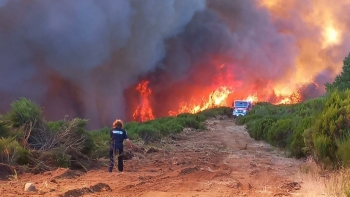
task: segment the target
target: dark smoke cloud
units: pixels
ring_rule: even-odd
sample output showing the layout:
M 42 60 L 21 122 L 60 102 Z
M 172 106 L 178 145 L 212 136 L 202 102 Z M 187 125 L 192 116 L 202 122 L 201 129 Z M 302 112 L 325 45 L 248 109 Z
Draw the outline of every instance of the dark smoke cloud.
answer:
M 279 33 L 271 21 L 267 11 L 258 9 L 255 5 L 253 1 L 213 1 L 208 1 L 208 9 L 204 11 L 196 13 L 192 20 L 186 27 L 184 32 L 167 41 L 168 50 L 167 55 L 162 63 L 162 69 L 155 72 L 151 86 L 154 91 L 154 97 L 157 103 L 162 103 L 162 105 L 155 105 L 155 112 L 157 116 L 165 116 L 170 109 L 176 110 L 180 103 L 196 95 L 203 95 L 203 90 L 209 87 L 213 83 L 212 79 L 221 72 L 216 68 L 223 64 L 227 64 L 230 69 L 226 72 L 233 72 L 236 81 L 243 81 L 242 87 L 235 87 L 236 92 L 243 92 L 247 93 L 252 86 L 256 86 L 266 88 L 266 83 L 271 80 L 273 81 L 284 80 L 295 68 L 295 64 L 294 60 L 297 55 L 295 39 L 289 35 Z
M 312 83 L 305 85 L 301 88 L 301 93 L 303 98 L 306 99 L 310 99 L 315 98 L 321 95 L 324 95 L 325 93 L 325 84 L 328 83 L 332 83 L 333 79 L 333 72 L 332 70 L 328 68 L 319 73 L 314 79 Z
M 27 97 L 44 106 L 49 118 L 57 119 L 62 118 L 67 114 L 74 116 L 79 116 L 90 119 L 90 123 L 95 126 L 103 124 L 108 124 L 117 117 L 123 116 L 125 108 L 123 90 L 131 84 L 138 80 L 138 76 L 146 74 L 155 69 L 158 61 L 165 57 L 165 51 L 164 40 L 182 32 L 185 26 L 191 19 L 194 13 L 205 8 L 205 1 L 198 0 L 194 1 L 178 0 L 163 1 L 153 0 L 144 1 L 136 0 L 72 0 L 50 1 L 45 0 L 33 1 L 12 0 L 8 1 L 0 0 L 0 60 L 1 64 L 0 81 L 0 94 L 3 99 L 2 106 L 3 112 L 8 109 L 10 102 L 21 96 Z
M 208 10 L 196 14 L 192 21 L 187 26 L 185 32 L 169 41 L 167 55 L 163 62 L 167 72 L 178 74 L 176 78 L 185 73 L 194 65 L 202 64 L 209 61 L 215 55 L 220 55 L 222 59 L 222 63 L 234 63 L 243 65 L 252 78 L 270 79 L 274 80 L 285 77 L 286 73 L 291 72 L 295 69 L 295 58 L 297 54 L 296 42 L 295 38 L 289 35 L 279 33 L 278 30 L 271 21 L 269 14 L 266 10 L 261 10 L 256 7 L 253 1 L 219 1 L 208 1 Z M 247 76 L 243 76 L 243 80 L 247 80 Z M 260 72 L 252 72 L 258 70 Z
M 293 75 L 298 69 L 296 61 L 300 53 L 299 37 L 307 39 L 320 36 L 317 28 L 307 29 L 307 33 L 302 32 L 306 25 L 297 9 L 286 10 L 296 18 L 280 19 L 253 0 L 236 1 L 228 0 L 169 0 L 165 1 L 153 0 L 64 0 L 57 1 L 43 0 L 0 0 L 0 95 L 2 99 L 0 107 L 2 113 L 9 109 L 10 103 L 19 97 L 26 97 L 43 106 L 49 119 L 60 119 L 67 115 L 72 117 L 77 116 L 89 119 L 91 127 L 109 126 L 113 119 L 130 117 L 138 102 L 138 94 L 134 89 L 140 79 L 149 79 L 154 95 L 149 99 L 156 104 L 154 108 L 157 116 L 166 115 L 168 110 L 176 108 L 180 102 L 186 101 L 194 94 L 201 94 L 203 90 L 211 85 L 214 77 L 221 72 L 230 72 L 237 81 L 242 81 L 242 85 L 236 87 L 236 92 L 243 92 L 252 87 L 258 90 L 265 87 L 268 82 L 294 82 Z M 324 50 L 323 53 L 330 57 L 329 64 L 340 57 L 342 53 L 336 51 L 346 50 L 350 46 L 344 44 L 335 49 Z M 295 1 L 304 6 L 302 10 L 311 10 L 313 3 L 306 4 L 301 1 Z M 224 64 L 227 70 L 217 69 Z M 334 76 L 335 69 L 331 72 Z

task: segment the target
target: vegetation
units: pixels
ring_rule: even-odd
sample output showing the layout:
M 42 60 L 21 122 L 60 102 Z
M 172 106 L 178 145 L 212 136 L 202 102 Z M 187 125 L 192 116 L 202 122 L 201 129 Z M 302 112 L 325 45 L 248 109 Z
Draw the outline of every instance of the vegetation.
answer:
M 334 82 L 326 84 L 327 90 L 327 95 L 317 98 L 311 99 L 301 103 L 290 105 L 280 105 L 276 106 L 266 103 L 258 103 L 251 112 L 246 116 L 238 119 L 237 123 L 241 125 L 245 124 L 251 137 L 260 140 L 264 140 L 275 146 L 289 150 L 290 155 L 298 158 L 306 156 L 313 156 L 317 162 L 327 168 L 349 167 L 350 163 L 350 90 L 350 55 L 344 59 L 343 72 L 337 76 Z
M 314 157 L 316 161 L 320 162 L 327 167 L 332 167 L 348 166 L 350 163 L 350 155 L 348 150 L 350 146 L 350 129 L 349 125 L 350 119 L 350 90 L 342 92 L 335 91 L 327 96 L 309 100 L 299 104 L 287 105 L 282 105 L 276 106 L 263 103 L 258 103 L 253 110 L 249 112 L 247 116 L 241 117 L 237 120 L 237 124 L 241 125 L 245 124 L 251 137 L 257 140 L 264 140 L 273 145 L 288 150 L 292 156 L 299 158 L 310 155 Z
M 175 117 L 166 117 L 160 118 L 142 123 L 136 122 L 129 122 L 125 124 L 124 128 L 126 129 L 128 136 L 131 140 L 141 140 L 146 144 L 159 141 L 162 138 L 171 134 L 175 134 L 183 131 L 184 128 L 192 128 L 201 131 L 206 129 L 204 122 L 207 118 L 213 117 L 221 115 L 231 115 L 231 109 L 228 107 L 220 107 L 203 111 L 197 114 L 190 114 L 188 113 L 180 114 Z M 108 156 L 108 152 L 110 140 L 109 133 L 110 129 L 106 127 L 99 130 L 92 131 L 91 134 L 95 144 L 95 156 Z
M 325 84 L 327 92 L 331 92 L 335 90 L 344 91 L 344 90 L 348 90 L 350 87 L 350 52 L 349 55 L 344 59 L 343 63 L 342 71 L 335 79 L 332 83 L 327 83 Z
M 26 98 L 22 98 L 11 103 L 11 110 L 6 114 L 0 117 L 0 163 L 5 163 L 11 165 L 27 165 L 33 168 L 41 168 L 38 170 L 46 170 L 55 167 L 66 167 L 79 166 L 84 168 L 87 162 L 99 157 L 108 156 L 110 137 L 109 135 L 110 129 L 106 127 L 95 131 L 87 131 L 86 126 L 88 121 L 80 118 L 74 118 L 70 120 L 47 121 L 44 119 L 41 107 Z M 204 121 L 209 117 L 220 115 L 230 114 L 230 108 L 222 107 L 201 112 L 197 114 L 180 114 L 175 117 L 166 117 L 142 123 L 136 122 L 130 122 L 126 123 L 125 127 L 131 139 L 143 141 L 145 144 L 158 141 L 164 136 L 181 132 L 186 127 L 193 128 L 199 131 L 205 129 Z
M 238 118 L 237 124 L 241 125 L 245 124 L 250 135 L 252 137 L 257 140 L 264 140 L 275 146 L 289 150 L 292 156 L 299 158 L 307 155 L 308 151 L 306 147 L 304 135 L 304 130 L 309 128 L 316 118 L 319 113 L 323 110 L 326 98 L 320 96 L 320 98 L 309 100 L 299 104 L 285 105 L 279 105 L 277 106 L 266 103 L 257 103 L 253 109 L 246 116 Z

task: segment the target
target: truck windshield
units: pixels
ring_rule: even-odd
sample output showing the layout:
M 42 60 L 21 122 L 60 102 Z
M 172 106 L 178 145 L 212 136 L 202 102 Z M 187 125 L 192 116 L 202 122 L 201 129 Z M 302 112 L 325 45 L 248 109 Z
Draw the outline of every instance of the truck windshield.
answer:
M 237 107 L 244 107 L 244 108 L 248 107 L 249 103 L 248 102 L 240 101 L 235 101 L 234 106 Z

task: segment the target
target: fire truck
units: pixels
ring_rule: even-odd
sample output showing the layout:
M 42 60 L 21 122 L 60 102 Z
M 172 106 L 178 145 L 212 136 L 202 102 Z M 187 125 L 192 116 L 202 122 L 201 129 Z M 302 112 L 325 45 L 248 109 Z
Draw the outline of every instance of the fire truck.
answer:
M 240 116 L 244 116 L 251 110 L 253 106 L 252 101 L 244 100 L 235 100 L 232 105 L 233 109 L 233 113 L 232 114 L 234 118 Z

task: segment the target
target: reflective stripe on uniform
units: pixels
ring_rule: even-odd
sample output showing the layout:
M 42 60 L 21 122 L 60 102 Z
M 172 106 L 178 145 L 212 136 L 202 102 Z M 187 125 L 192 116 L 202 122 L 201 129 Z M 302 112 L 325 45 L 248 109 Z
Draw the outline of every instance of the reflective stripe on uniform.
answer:
M 112 133 L 115 134 L 123 134 L 123 131 L 121 131 L 113 130 Z

